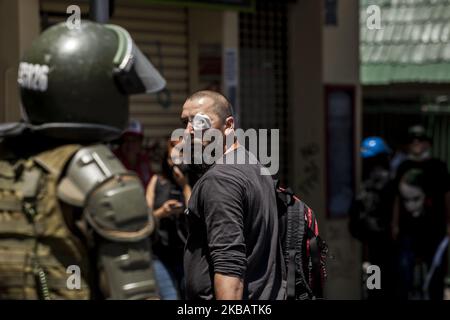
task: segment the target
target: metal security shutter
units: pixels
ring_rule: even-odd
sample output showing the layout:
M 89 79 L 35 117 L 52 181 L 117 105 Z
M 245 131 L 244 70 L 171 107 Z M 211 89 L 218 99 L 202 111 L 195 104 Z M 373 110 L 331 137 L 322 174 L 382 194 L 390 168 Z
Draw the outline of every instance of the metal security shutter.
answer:
M 287 4 L 282 1 L 257 1 L 256 13 L 241 13 L 239 18 L 240 24 L 240 84 L 241 126 L 245 129 L 252 128 L 257 129 L 279 129 L 280 137 L 279 160 L 279 177 L 283 183 L 288 183 L 288 144 L 287 110 L 288 106 L 287 87 Z
M 159 6 L 148 4 L 143 1 L 136 1 L 116 0 L 114 13 L 110 22 L 121 26 L 128 30 L 140 49 L 149 57 L 152 62 L 163 75 L 167 81 L 167 91 L 159 94 L 133 96 L 130 101 L 130 117 L 141 121 L 144 125 L 146 138 L 161 141 L 176 128 L 180 127 L 180 115 L 182 105 L 188 94 L 188 65 L 187 10 L 183 8 L 178 8 L 171 6 Z M 69 15 L 65 12 L 69 5 L 78 5 L 82 13 L 82 19 L 88 19 L 89 1 L 59 0 L 41 0 L 41 13 L 43 28 L 58 22 L 66 20 Z

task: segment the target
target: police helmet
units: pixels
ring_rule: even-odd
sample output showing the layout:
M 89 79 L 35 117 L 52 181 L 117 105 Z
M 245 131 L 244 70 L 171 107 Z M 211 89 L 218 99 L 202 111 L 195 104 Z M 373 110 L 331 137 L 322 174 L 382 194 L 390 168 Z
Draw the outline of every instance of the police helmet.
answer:
M 79 28 L 69 27 L 63 22 L 49 28 L 38 37 L 22 58 L 19 66 L 18 79 L 22 104 L 22 112 L 25 122 L 35 131 L 54 137 L 81 140 L 87 139 L 110 140 L 120 135 L 128 121 L 128 113 L 129 95 L 133 94 L 157 92 L 165 87 L 166 82 L 155 68 L 134 43 L 129 33 L 122 27 L 115 25 L 101 24 L 83 20 Z

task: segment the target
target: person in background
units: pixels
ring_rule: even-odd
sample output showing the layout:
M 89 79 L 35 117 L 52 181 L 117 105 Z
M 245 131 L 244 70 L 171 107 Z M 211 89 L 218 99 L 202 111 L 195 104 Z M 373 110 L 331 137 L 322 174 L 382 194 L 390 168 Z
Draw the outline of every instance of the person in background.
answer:
M 426 246 L 422 249 L 428 251 L 424 253 L 428 266 L 439 245 L 446 235 L 450 234 L 450 179 L 446 164 L 440 160 L 432 157 L 431 154 L 432 138 L 427 135 L 424 127 L 420 125 L 416 125 L 409 128 L 409 148 L 408 159 L 403 162 L 398 168 L 396 177 L 394 181 L 397 192 L 393 208 L 392 233 L 393 238 L 399 240 L 400 248 L 401 253 L 404 242 L 402 236 L 404 230 L 410 230 L 411 228 L 406 228 L 404 221 L 406 205 L 404 200 L 410 197 L 411 188 L 405 188 L 405 181 L 411 181 L 406 185 L 410 185 L 414 182 L 416 186 L 425 196 L 424 211 L 423 217 L 420 215 L 426 224 L 421 224 L 420 232 L 426 241 Z M 430 299 L 442 299 L 443 293 L 444 271 L 435 275 L 440 278 L 430 285 L 429 292 Z
M 383 274 L 381 288 L 381 290 L 371 290 L 367 298 L 372 299 L 379 299 L 391 297 L 392 289 L 392 272 L 393 268 L 392 257 L 392 242 L 390 232 L 390 225 L 392 209 L 392 186 L 390 178 L 389 163 L 391 151 L 384 140 L 379 137 L 368 137 L 362 141 L 360 154 L 362 158 L 362 181 L 360 190 L 350 210 L 350 231 L 352 235 L 363 243 L 363 257 L 364 265 L 370 264 L 379 266 Z
M 148 206 L 153 209 L 153 214 L 157 221 L 158 225 L 152 248 L 153 248 L 154 265 L 155 273 L 159 286 L 161 298 L 165 300 L 174 300 L 184 297 L 184 282 L 183 261 L 184 247 L 187 235 L 186 220 L 184 213 L 186 206 L 191 194 L 191 187 L 189 183 L 188 175 L 183 166 L 174 165 L 171 156 L 172 149 L 179 142 L 168 140 L 167 147 L 162 163 L 162 173 L 153 176 L 148 186 L 146 195 Z
M 139 121 L 131 119 L 129 123 L 128 128 L 125 130 L 120 139 L 118 148 L 114 150 L 115 155 L 118 157 L 126 168 L 136 173 L 139 177 L 144 187 L 146 188 L 153 174 L 149 154 L 144 150 L 143 145 L 144 135 L 142 125 Z
M 405 299 L 425 299 L 425 294 L 423 287 L 427 272 L 430 268 L 432 259 L 437 247 L 431 233 L 432 233 L 435 227 L 433 224 L 433 213 L 430 199 L 427 195 L 427 191 L 425 185 L 425 176 L 423 171 L 418 169 L 409 169 L 400 179 L 398 190 L 400 198 L 398 224 L 399 232 L 397 236 L 399 279 L 399 297 Z M 436 287 L 436 282 L 432 284 Z

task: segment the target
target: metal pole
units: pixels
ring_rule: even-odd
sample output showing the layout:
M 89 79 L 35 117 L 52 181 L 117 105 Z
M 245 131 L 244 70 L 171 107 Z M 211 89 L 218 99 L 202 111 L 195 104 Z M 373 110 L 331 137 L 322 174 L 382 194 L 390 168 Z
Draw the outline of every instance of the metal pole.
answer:
M 102 23 L 107 23 L 109 19 L 109 0 L 90 0 L 90 19 L 97 22 Z

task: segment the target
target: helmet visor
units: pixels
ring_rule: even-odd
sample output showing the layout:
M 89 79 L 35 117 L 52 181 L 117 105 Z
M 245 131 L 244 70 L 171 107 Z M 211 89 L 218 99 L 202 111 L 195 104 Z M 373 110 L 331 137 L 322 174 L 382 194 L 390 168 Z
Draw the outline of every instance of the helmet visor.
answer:
M 124 93 L 129 94 L 152 93 L 162 90 L 166 85 L 166 81 L 145 55 L 141 51 L 134 42 L 128 32 L 120 26 L 114 25 L 105 25 L 114 31 L 115 31 L 118 37 L 118 50 L 114 59 L 114 61 L 117 66 L 115 76 L 119 86 Z
M 133 52 L 134 62 L 132 68 L 134 68 L 134 71 L 145 89 L 145 93 L 151 93 L 156 92 L 162 90 L 167 85 L 165 80 L 149 60 L 145 56 L 133 42 Z

